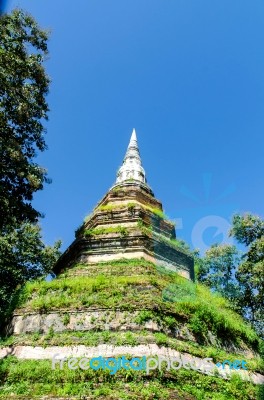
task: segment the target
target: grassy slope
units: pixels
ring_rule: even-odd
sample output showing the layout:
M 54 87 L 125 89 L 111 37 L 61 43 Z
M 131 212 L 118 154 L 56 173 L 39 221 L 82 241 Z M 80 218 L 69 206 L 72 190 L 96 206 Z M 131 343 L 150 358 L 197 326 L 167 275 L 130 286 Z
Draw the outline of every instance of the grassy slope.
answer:
M 220 338 L 225 339 L 229 338 L 239 345 L 241 340 L 252 346 L 257 346 L 258 339 L 256 334 L 243 320 L 239 315 L 232 311 L 228 301 L 216 294 L 212 294 L 208 288 L 202 285 L 193 283 L 173 273 L 169 273 L 161 267 L 157 268 L 149 263 L 148 268 L 148 274 L 125 276 L 103 276 L 98 265 L 98 276 L 61 277 L 50 282 L 38 281 L 27 284 L 21 292 L 17 302 L 19 308 L 25 312 L 48 312 L 52 310 L 66 309 L 115 308 L 131 311 L 137 309 L 150 311 L 142 314 L 142 323 L 151 318 L 160 319 L 169 327 L 173 325 L 177 328 L 177 319 L 188 322 L 190 330 L 202 338 L 210 330 Z
M 239 346 L 244 344 L 257 350 L 259 342 L 255 333 L 237 314 L 232 311 L 228 302 L 219 296 L 210 292 L 206 287 L 192 283 L 176 275 L 145 261 L 132 260 L 112 263 L 114 275 L 105 277 L 104 270 L 110 266 L 106 263 L 97 264 L 97 276 L 81 276 L 72 277 L 62 276 L 50 282 L 40 281 L 29 283 L 22 290 L 17 300 L 17 307 L 22 312 L 60 310 L 61 308 L 70 310 L 103 307 L 111 309 L 116 308 L 131 311 L 137 309 L 141 310 L 136 322 L 142 324 L 142 332 L 99 332 L 95 330 L 91 332 L 65 332 L 57 335 L 51 330 L 46 336 L 38 333 L 6 338 L 0 344 L 2 346 L 10 344 L 57 345 L 70 345 L 74 344 L 97 345 L 103 343 L 135 345 L 145 343 L 155 343 L 202 357 L 212 357 L 217 362 L 226 359 L 242 359 L 239 355 L 226 353 L 223 349 L 206 345 L 206 336 L 209 329 L 218 337 L 219 341 L 229 339 Z M 118 371 L 116 375 L 111 376 L 108 372 L 87 370 L 65 371 L 51 371 L 51 361 L 40 361 L 19 360 L 9 357 L 0 363 L 0 379 L 2 383 L 0 394 L 6 398 L 12 393 L 33 396 L 38 394 L 73 395 L 89 394 L 90 398 L 125 399 L 211 399 L 215 400 L 230 399 L 257 399 L 259 388 L 236 377 L 229 381 L 183 369 L 161 373 L 156 371 L 149 377 L 138 371 Z M 154 334 L 145 330 L 143 326 L 148 319 L 154 319 L 168 329 L 176 328 L 179 321 L 187 322 L 189 330 L 199 338 L 201 344 L 179 340 L 163 332 Z M 263 366 L 259 360 L 254 359 L 249 362 L 249 369 L 260 371 Z M 131 276 L 122 276 L 125 266 L 130 272 Z M 75 269 L 84 268 L 86 266 L 76 266 Z
M 61 371 L 58 366 L 55 370 L 51 370 L 51 360 L 18 360 L 10 357 L 0 363 L 0 380 L 5 383 L 0 389 L 0 398 L 12 399 L 11 393 L 30 396 L 26 398 L 33 398 L 38 395 L 52 395 L 62 396 L 85 395 L 89 398 L 126 399 L 195 399 L 204 400 L 209 399 L 220 400 L 247 399 L 252 400 L 261 399 L 260 388 L 240 380 L 236 375 L 230 381 L 211 376 L 206 376 L 196 372 L 183 369 L 176 371 L 160 371 L 156 370 L 148 375 L 140 371 L 130 371 L 120 370 L 114 375 L 110 375 L 108 371 L 80 370 L 82 369 L 72 370 L 68 369 L 67 364 Z

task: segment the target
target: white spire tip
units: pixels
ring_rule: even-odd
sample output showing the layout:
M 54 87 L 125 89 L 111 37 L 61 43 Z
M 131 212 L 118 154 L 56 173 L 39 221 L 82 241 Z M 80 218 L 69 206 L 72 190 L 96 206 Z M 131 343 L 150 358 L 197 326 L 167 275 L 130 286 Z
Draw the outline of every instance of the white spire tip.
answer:
M 136 133 L 136 131 L 134 127 L 133 129 L 131 137 L 131 140 L 137 140 Z

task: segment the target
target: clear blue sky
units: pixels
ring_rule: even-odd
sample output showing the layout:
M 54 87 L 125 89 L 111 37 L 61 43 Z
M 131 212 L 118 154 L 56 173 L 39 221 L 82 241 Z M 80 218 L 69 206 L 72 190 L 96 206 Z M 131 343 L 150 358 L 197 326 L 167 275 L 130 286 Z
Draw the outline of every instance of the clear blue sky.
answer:
M 122 161 L 133 127 L 136 128 L 142 158 L 148 181 L 170 218 L 178 220 L 178 235 L 194 246 L 202 248 L 217 240 L 221 242 L 226 233 L 231 215 L 235 212 L 251 211 L 264 216 L 263 157 L 264 139 L 264 0 L 199 0 L 79 0 L 74 2 L 62 0 L 17 0 L 8 2 L 7 11 L 18 6 L 30 12 L 42 27 L 51 29 L 49 48 L 50 56 L 46 64 L 52 83 L 48 99 L 50 110 L 46 139 L 49 149 L 38 157 L 38 161 L 47 168 L 53 182 L 35 196 L 34 206 L 45 214 L 42 224 L 46 242 L 50 244 L 61 237 L 64 249 L 74 239 L 74 231 L 114 182 L 116 171 Z

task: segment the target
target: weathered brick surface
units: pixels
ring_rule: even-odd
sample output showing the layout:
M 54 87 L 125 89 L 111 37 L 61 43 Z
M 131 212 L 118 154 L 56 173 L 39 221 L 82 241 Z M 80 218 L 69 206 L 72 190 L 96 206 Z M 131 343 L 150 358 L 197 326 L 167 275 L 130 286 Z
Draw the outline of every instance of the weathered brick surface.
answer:
M 162 206 L 160 202 L 156 200 L 151 190 L 144 185 L 126 184 L 122 184 L 118 190 L 110 190 L 98 205 L 90 218 L 86 221 L 76 239 L 63 254 L 54 268 L 54 273 L 60 273 L 75 264 L 80 263 L 86 264 L 103 261 L 116 260 L 123 258 L 138 258 L 142 257 L 164 267 L 177 272 L 188 279 L 194 279 L 194 265 L 193 258 L 183 250 L 175 248 L 168 240 L 176 238 L 175 228 L 173 224 L 160 217 L 148 209 L 143 207 L 146 206 L 158 209 L 162 212 Z M 86 237 L 83 231 L 98 228 L 117 227 L 118 225 L 127 228 L 126 234 L 114 233 L 107 233 Z M 114 209 L 106 210 L 100 210 L 100 206 L 104 206 L 109 205 Z M 151 227 L 152 231 L 146 232 L 143 227 Z M 132 202 L 134 204 L 132 208 L 127 205 Z M 139 222 L 144 225 L 141 228 Z

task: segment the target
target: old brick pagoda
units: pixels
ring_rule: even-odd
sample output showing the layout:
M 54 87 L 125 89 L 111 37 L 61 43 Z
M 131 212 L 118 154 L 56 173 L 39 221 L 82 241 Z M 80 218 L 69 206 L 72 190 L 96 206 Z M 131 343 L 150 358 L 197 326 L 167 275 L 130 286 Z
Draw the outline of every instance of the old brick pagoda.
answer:
M 117 173 L 117 178 L 115 183 L 95 208 L 93 212 L 76 232 L 76 238 L 60 258 L 54 268 L 54 272 L 58 274 L 76 265 L 94 265 L 100 262 L 111 261 L 123 259 L 138 259 L 142 258 L 176 272 L 189 279 L 193 279 L 194 273 L 193 258 L 181 248 L 176 240 L 175 225 L 164 216 L 161 202 L 155 198 L 154 194 L 147 182 L 145 171 L 142 166 L 135 129 L 133 130 L 124 160 Z

